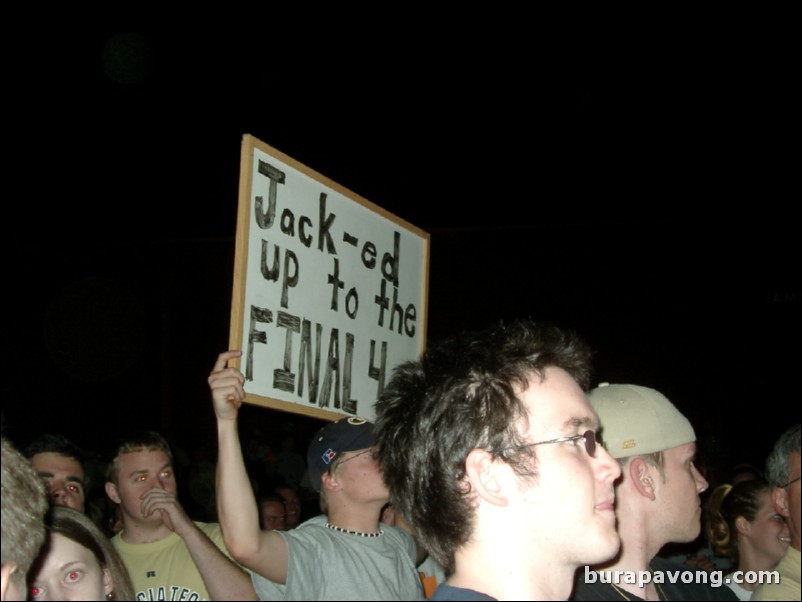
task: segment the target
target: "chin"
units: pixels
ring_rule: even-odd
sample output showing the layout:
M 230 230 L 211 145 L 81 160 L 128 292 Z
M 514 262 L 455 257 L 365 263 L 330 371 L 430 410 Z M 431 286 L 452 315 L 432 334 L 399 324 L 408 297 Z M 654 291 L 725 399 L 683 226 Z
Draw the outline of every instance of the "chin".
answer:
M 620 547 L 620 538 L 615 530 L 608 533 L 602 533 L 598 536 L 587 557 L 584 561 L 585 564 L 593 565 L 603 563 L 610 560 L 618 554 Z
M 687 532 L 678 536 L 670 541 L 674 543 L 688 543 L 694 541 L 700 535 L 701 531 L 700 525 L 695 525 L 697 526 L 693 527 Z

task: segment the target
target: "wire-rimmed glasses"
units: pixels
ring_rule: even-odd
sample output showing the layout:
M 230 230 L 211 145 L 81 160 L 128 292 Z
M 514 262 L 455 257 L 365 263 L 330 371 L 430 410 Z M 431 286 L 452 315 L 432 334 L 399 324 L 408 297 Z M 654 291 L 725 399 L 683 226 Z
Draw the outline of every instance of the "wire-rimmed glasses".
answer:
M 590 457 L 595 458 L 596 456 L 597 445 L 603 448 L 603 442 L 600 437 L 592 430 L 586 430 L 583 434 L 526 444 L 501 449 L 496 451 L 499 453 L 506 451 L 521 449 L 528 447 L 540 445 L 577 441 L 583 438 L 586 451 Z
M 801 475 L 780 486 L 780 488 L 785 488 L 802 479 L 802 473 Z

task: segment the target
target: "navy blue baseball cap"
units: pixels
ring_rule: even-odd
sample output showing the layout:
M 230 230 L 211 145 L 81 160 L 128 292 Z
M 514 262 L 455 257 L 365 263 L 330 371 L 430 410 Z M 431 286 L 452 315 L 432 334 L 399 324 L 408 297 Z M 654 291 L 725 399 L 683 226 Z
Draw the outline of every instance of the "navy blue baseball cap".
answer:
M 338 455 L 344 452 L 366 449 L 372 447 L 374 443 L 373 423 L 363 418 L 352 416 L 327 424 L 318 431 L 310 443 L 307 453 L 307 461 L 310 485 L 316 492 L 320 490 L 322 476 Z

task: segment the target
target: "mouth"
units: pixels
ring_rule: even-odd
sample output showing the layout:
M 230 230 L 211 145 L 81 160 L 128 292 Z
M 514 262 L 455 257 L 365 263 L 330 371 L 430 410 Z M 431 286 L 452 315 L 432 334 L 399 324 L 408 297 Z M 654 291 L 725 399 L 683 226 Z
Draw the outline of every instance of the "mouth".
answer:
M 615 512 L 615 499 L 614 497 L 604 501 L 600 503 L 596 504 L 595 509 L 602 512 Z
M 783 536 L 779 536 L 778 538 L 781 542 L 789 544 L 791 543 L 791 539 L 790 535 L 786 536 L 787 535 L 781 535 Z

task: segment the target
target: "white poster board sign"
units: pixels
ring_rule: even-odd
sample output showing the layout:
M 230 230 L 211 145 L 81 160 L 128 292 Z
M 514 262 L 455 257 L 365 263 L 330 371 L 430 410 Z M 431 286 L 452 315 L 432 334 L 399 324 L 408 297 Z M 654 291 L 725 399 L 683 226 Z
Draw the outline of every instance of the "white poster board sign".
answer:
M 244 352 L 238 366 L 246 376 L 246 402 L 332 420 L 353 415 L 375 419 L 374 404 L 396 364 L 419 357 L 425 345 L 430 235 L 251 136 L 244 135 L 242 147 L 230 342 L 230 348 Z

